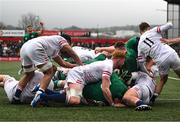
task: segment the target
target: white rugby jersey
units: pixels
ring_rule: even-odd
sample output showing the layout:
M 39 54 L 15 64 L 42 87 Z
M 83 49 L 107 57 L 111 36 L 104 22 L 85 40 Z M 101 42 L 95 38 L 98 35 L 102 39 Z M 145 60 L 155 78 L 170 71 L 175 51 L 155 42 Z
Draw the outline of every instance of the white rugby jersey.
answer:
M 23 46 L 25 45 L 29 47 L 38 49 L 40 52 L 42 48 L 43 49 L 44 49 L 48 56 L 54 58 L 52 57 L 56 57 L 58 54 L 60 50 L 63 46 L 68 44 L 66 40 L 62 37 L 57 35 L 52 35 L 54 36 L 42 36 L 35 38 L 32 39 L 25 43 Z
M 82 79 L 84 80 L 85 84 L 100 81 L 98 80 L 102 79 L 102 76 L 108 76 L 110 77 L 113 71 L 113 61 L 111 59 L 107 59 L 109 60 L 99 61 L 95 62 L 87 65 L 76 67 L 76 71 L 78 71 L 82 73 L 83 74 Z
M 160 40 L 162 37 L 161 32 L 163 32 L 171 28 L 172 28 L 172 23 L 167 23 L 164 25 L 155 27 L 141 35 L 138 46 L 138 59 L 139 61 L 143 61 L 145 57 L 150 56 L 157 64 L 158 65 L 167 58 L 170 54 L 175 52 L 176 51 L 169 46 L 169 45 L 163 43 L 162 44 Z
M 95 58 L 96 55 L 94 50 L 82 47 L 76 46 L 75 46 L 71 48 L 74 50 L 72 51 L 76 52 L 76 53 L 82 62 Z

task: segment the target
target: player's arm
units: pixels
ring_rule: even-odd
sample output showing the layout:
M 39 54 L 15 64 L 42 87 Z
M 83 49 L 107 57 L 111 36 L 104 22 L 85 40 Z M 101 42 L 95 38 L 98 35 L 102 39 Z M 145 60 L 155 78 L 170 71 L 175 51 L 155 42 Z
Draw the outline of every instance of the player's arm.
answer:
M 109 52 L 107 53 L 112 53 L 115 49 L 115 47 L 113 46 L 109 46 L 111 47 L 99 47 L 95 48 L 95 53 L 100 53 L 104 51 Z
M 102 77 L 102 91 L 104 96 L 107 101 L 108 101 L 109 105 L 113 105 L 112 106 L 114 105 L 114 101 L 113 101 L 110 89 L 109 90 L 110 84 L 110 76 L 104 75 Z
M 175 43 L 179 43 L 180 41 L 180 37 L 178 38 L 169 39 L 161 38 L 161 42 L 169 44 Z
M 72 68 L 78 65 L 76 64 L 72 64 L 63 60 L 58 54 L 57 56 L 52 59 L 61 66 L 64 67 L 68 68 Z
M 152 58 L 148 57 L 146 59 L 146 69 L 150 72 L 152 72 L 151 69 L 154 64 L 155 66 L 155 63 Z
M 39 35 L 41 35 L 43 31 L 44 27 L 42 22 L 38 23 L 40 24 L 40 30 L 36 31 L 38 34 Z
M 164 32 L 167 31 L 167 30 L 172 28 L 173 26 L 174 25 L 170 22 L 167 23 L 163 25 L 159 26 L 153 28 L 152 31 L 156 31 L 158 33 Z
M 62 49 L 60 49 L 64 51 L 70 56 L 71 56 L 78 65 L 83 65 L 83 64 L 78 56 L 72 49 L 70 46 L 71 45 L 64 45 Z
M 138 67 L 141 71 L 146 72 L 147 72 L 147 70 L 145 66 L 145 64 L 146 60 L 145 55 L 139 48 L 138 46 L 138 56 L 137 61 Z

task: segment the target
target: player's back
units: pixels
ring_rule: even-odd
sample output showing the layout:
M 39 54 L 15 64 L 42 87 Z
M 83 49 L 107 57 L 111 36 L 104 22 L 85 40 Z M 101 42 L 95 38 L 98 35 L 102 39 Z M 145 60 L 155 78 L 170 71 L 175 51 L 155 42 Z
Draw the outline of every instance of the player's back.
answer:
M 66 40 L 63 37 L 56 35 L 52 36 L 41 36 L 30 40 L 23 45 L 22 49 L 31 51 L 36 50 L 40 51 L 43 50 L 47 53 L 47 55 L 51 57 L 52 56 L 58 53 L 63 46 L 67 44 L 68 44 Z
M 175 51 L 168 45 L 164 43 L 161 43 L 160 39 L 162 38 L 161 33 L 159 33 L 156 31 L 155 31 L 157 27 L 156 27 L 150 30 L 145 32 L 140 38 L 138 46 L 138 52 L 139 54 L 143 53 L 145 56 L 145 57 L 149 56 L 155 60 L 157 64 L 159 60 L 159 59 L 164 60 L 173 52 Z
M 146 87 L 150 87 L 148 88 L 153 92 L 155 90 L 155 86 L 156 84 L 154 80 L 152 79 L 154 78 L 152 78 L 147 74 L 143 72 L 139 71 L 140 72 L 135 72 L 138 74 L 136 80 L 135 79 L 135 84 L 142 84 L 148 86 Z
M 72 47 L 72 48 L 77 54 L 81 60 L 82 62 L 93 59 L 94 57 L 95 59 L 95 54 L 94 50 L 82 47 L 76 46 Z
M 88 83 L 95 82 L 96 82 L 101 79 L 103 74 L 109 75 L 109 77 L 112 73 L 113 69 L 113 64 L 112 60 L 103 60 L 105 61 L 100 61 L 94 62 L 90 64 L 85 65 L 73 68 L 73 70 L 75 70 L 79 72 L 83 73 L 83 78 L 86 84 Z

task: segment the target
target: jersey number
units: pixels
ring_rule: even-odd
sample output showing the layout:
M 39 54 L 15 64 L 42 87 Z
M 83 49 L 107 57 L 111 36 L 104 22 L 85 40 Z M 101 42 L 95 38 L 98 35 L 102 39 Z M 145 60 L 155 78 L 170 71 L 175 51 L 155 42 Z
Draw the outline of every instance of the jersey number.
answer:
M 149 46 L 151 48 L 154 43 L 153 41 L 148 38 L 146 38 L 143 42 Z

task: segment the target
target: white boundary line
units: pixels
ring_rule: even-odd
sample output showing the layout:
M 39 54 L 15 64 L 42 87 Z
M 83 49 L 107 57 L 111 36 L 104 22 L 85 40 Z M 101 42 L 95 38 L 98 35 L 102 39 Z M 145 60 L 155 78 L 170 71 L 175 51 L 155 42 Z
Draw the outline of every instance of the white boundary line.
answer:
M 175 80 L 180 80 L 179 78 L 169 77 L 167 78 Z

